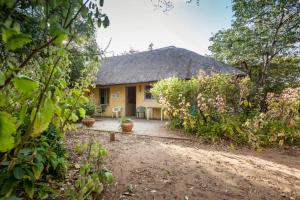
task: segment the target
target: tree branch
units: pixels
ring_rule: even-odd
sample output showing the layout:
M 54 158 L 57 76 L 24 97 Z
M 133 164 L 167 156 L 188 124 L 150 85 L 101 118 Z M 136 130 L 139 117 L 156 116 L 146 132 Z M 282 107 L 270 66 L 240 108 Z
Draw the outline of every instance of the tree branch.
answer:
M 1 90 L 9 84 L 15 76 L 15 75 L 21 71 L 25 66 L 33 57 L 34 55 L 44 48 L 51 44 L 57 37 L 56 35 L 55 37 L 54 37 L 50 40 L 41 46 L 33 50 L 27 57 L 19 66 L 14 72 L 16 72 L 11 74 L 10 74 L 5 81 L 4 85 L 0 86 L 0 90 Z
M 34 55 L 44 48 L 51 44 L 57 37 L 57 35 L 50 40 L 41 46 L 33 50 L 21 64 L 18 68 L 18 69 L 14 71 L 15 73 L 10 74 L 6 80 L 5 81 L 4 85 L 0 86 L 0 90 L 1 90 L 9 84 L 15 76 L 15 74 L 19 73 L 27 64 L 33 57 Z M 83 8 L 88 2 L 90 0 L 87 0 L 80 8 L 75 15 L 70 21 L 64 28 L 66 28 L 70 27 L 73 22 L 77 17 Z
M 61 56 L 59 56 L 55 62 L 50 73 L 50 75 L 45 84 L 45 85 L 44 89 L 40 92 L 40 94 L 38 98 L 38 102 L 37 104 L 36 111 L 32 120 L 27 130 L 23 140 L 26 141 L 28 137 L 29 137 L 33 127 L 34 123 L 36 119 L 37 113 L 39 112 L 42 102 L 44 98 L 44 96 L 49 86 L 50 82 L 51 81 L 54 74 L 54 71 L 57 65 L 61 58 Z M 66 48 L 68 47 L 72 39 L 71 37 L 70 39 L 65 47 Z

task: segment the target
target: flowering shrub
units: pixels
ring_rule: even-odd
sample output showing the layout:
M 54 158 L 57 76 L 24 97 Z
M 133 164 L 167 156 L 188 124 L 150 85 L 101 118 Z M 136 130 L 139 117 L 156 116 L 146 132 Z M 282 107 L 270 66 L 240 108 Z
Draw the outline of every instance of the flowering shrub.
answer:
M 252 87 L 249 77 L 239 78 L 233 76 L 216 74 L 211 76 L 199 76 L 190 80 L 182 80 L 175 77 L 163 80 L 155 84 L 151 91 L 163 107 L 171 122 L 170 123 L 171 128 L 182 128 L 187 132 L 202 136 L 211 140 L 222 139 L 229 140 L 237 144 L 249 144 L 255 148 L 265 145 L 272 144 L 282 144 L 286 142 L 289 144 L 295 144 L 299 142 L 300 134 L 300 119 L 299 115 L 300 105 L 300 88 L 286 88 L 281 95 L 268 94 L 268 111 L 265 113 L 260 113 L 257 108 L 251 104 L 249 95 Z
M 251 137 L 248 138 L 254 146 L 257 147 L 261 145 L 273 144 L 277 144 L 282 145 L 285 143 L 292 144 L 300 144 L 300 87 L 296 88 L 287 88 L 283 90 L 281 94 L 267 93 L 267 99 L 268 109 L 266 113 L 261 113 L 257 116 L 252 119 L 247 120 L 247 121 L 244 125 L 245 129 Z

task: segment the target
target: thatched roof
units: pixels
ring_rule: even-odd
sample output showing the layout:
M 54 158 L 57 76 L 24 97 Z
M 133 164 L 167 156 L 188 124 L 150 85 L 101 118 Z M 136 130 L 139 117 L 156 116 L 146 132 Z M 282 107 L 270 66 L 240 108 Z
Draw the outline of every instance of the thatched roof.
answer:
M 171 46 L 173 47 L 167 47 L 154 50 L 125 55 L 110 57 L 103 60 L 97 75 L 96 85 L 109 85 L 124 84 L 148 82 L 156 81 L 174 76 L 184 79 L 188 79 L 199 74 L 200 73 L 209 75 L 213 73 L 240 74 L 244 74 L 239 70 L 237 69 L 208 57 L 203 56 L 191 51 L 182 48 L 178 48 Z

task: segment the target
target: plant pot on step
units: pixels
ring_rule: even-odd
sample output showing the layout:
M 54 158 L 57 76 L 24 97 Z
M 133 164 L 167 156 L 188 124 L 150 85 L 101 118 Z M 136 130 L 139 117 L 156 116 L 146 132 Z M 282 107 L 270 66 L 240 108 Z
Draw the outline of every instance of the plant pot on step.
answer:
M 129 133 L 131 132 L 133 127 L 133 123 L 131 119 L 127 117 L 121 117 L 120 122 L 120 126 L 122 130 L 122 132 Z
M 82 120 L 82 124 L 88 127 L 92 127 L 94 125 L 95 121 L 95 119 L 93 118 L 86 118 Z
M 126 132 L 127 133 L 131 132 L 133 127 L 133 123 L 131 122 L 127 122 L 129 123 L 125 123 L 121 124 L 122 132 Z

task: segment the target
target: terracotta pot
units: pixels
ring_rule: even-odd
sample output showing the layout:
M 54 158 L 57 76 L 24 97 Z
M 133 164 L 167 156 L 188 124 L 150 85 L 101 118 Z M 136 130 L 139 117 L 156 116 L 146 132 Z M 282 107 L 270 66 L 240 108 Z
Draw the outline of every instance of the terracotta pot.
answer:
M 95 119 L 93 118 L 87 118 L 82 120 L 82 124 L 88 127 L 92 127 L 94 125 L 95 121 Z
M 133 127 L 133 123 L 132 122 L 129 122 L 121 124 L 122 131 L 125 132 L 131 132 Z

